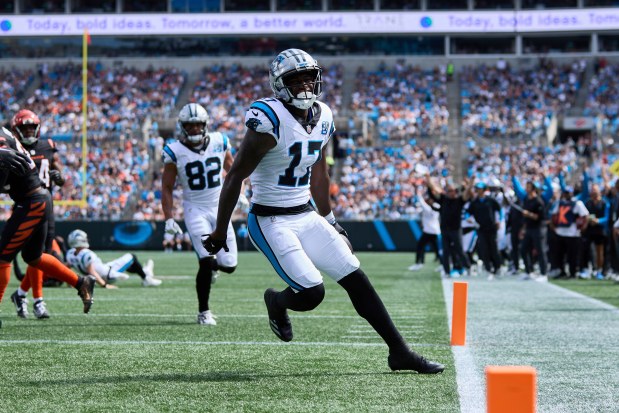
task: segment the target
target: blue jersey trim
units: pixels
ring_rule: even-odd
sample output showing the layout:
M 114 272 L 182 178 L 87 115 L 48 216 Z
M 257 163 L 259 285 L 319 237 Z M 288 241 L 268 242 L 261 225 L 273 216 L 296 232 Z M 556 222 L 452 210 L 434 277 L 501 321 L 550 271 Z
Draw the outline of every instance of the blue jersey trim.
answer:
M 250 213 L 248 216 L 248 231 L 252 240 L 256 246 L 265 256 L 269 261 L 279 276 L 292 288 L 299 291 L 305 290 L 305 287 L 298 284 L 291 279 L 284 270 L 275 255 L 264 236 L 255 214 Z
M 250 109 L 255 109 L 259 110 L 264 113 L 267 118 L 269 119 L 273 126 L 273 131 L 279 140 L 279 130 L 280 122 L 278 117 L 274 110 L 270 106 L 265 103 L 260 101 L 255 101 L 250 107 Z
M 118 272 L 124 272 L 134 263 L 134 259 L 132 258 L 129 262 L 120 268 L 119 268 Z
M 165 145 L 163 149 L 164 152 L 169 155 L 172 160 L 176 163 L 177 161 L 177 159 L 174 153 L 168 145 Z

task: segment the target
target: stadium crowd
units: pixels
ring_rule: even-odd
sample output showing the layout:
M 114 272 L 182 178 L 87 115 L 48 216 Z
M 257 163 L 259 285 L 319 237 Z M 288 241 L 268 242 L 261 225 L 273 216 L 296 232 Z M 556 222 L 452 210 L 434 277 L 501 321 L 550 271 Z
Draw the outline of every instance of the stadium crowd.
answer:
M 596 62 L 594 75 L 591 80 L 588 91 L 588 97 L 585 110 L 585 114 L 597 117 L 598 127 L 602 136 L 616 136 L 619 131 L 619 84 L 618 80 L 619 72 L 619 63 L 611 64 L 602 58 Z
M 534 67 L 529 69 L 514 68 L 504 60 L 500 60 L 494 65 L 468 66 L 462 69 L 460 76 L 461 85 L 462 107 L 461 111 L 463 125 L 466 130 L 478 136 L 489 138 L 535 138 L 545 132 L 553 115 L 565 112 L 574 105 L 577 93 L 580 88 L 586 65 L 584 60 L 562 65 L 543 59 Z
M 334 213 L 343 219 L 360 220 L 370 220 L 377 219 L 392 220 L 416 218 L 418 214 L 413 201 L 416 186 L 421 184 L 425 175 L 429 173 L 443 181 L 452 174 L 452 167 L 449 163 L 449 152 L 447 146 L 424 143 L 418 144 L 413 140 L 403 147 L 385 147 L 381 148 L 365 147 L 355 148 L 344 161 L 340 181 L 332 183 L 331 194 Z
M 10 69 L 0 68 L 0 120 L 4 123 L 10 119 L 10 113 L 15 112 L 19 109 L 18 101 L 21 99 L 25 91 L 30 85 L 34 79 L 35 76 L 33 71 L 29 69 L 20 69 L 12 68 Z
M 268 95 L 266 74 L 261 68 L 238 65 L 204 67 L 194 85 L 188 84 L 189 74 L 175 69 L 154 69 L 140 70 L 119 65 L 105 66 L 97 62 L 89 67 L 89 144 L 86 171 L 87 207 L 56 204 L 57 219 L 161 220 L 161 148 L 174 136 L 160 133 L 157 119 L 175 117 L 176 99 L 183 89 L 189 88 L 188 99 L 209 108 L 210 128 L 228 134 L 234 151 L 245 131 L 241 119 L 248 104 L 259 96 Z M 352 96 L 343 96 L 344 73 L 342 64 L 325 68 L 322 79 L 328 86 L 322 99 L 346 116 L 367 118 L 376 125 L 380 139 L 372 147 L 359 137 L 358 129 L 340 139 L 345 157 L 331 163 L 333 179 L 331 194 L 335 214 L 342 219 L 367 220 L 418 219 L 421 215 L 419 196 L 426 187 L 426 174 L 432 176 L 437 185 L 444 188 L 454 183 L 450 148 L 423 138 L 446 135 L 449 117 L 447 97 L 447 76 L 443 67 L 423 69 L 399 62 L 391 66 L 382 63 L 376 70 L 357 69 Z M 514 68 L 500 59 L 496 64 L 464 67 L 459 74 L 463 126 L 477 136 L 512 138 L 541 135 L 553 115 L 574 105 L 587 65 L 580 60 L 564 65 L 543 59 L 531 69 Z M 605 172 L 617 157 L 612 145 L 593 146 L 590 140 L 580 138 L 572 144 L 539 146 L 519 140 L 511 144 L 477 144 L 470 140 L 467 173 L 472 182 L 498 187 L 497 182 L 515 200 L 517 190 L 512 181 L 513 174 L 522 182 L 539 181 L 541 175 L 548 176 L 555 196 L 545 202 L 559 199 L 559 177 L 582 192 L 582 173 L 587 172 L 588 184 L 600 185 L 604 196 L 610 196 L 614 181 Z M 7 98 L 1 111 L 5 121 L 17 106 L 16 91 L 36 84 L 32 96 L 21 96 L 21 103 L 42 115 L 42 136 L 55 139 L 68 184 L 54 191 L 54 200 L 82 200 L 81 147 L 81 66 L 67 63 L 60 65 L 41 65 L 38 70 L 38 84 L 33 71 L 6 70 L 7 81 L 3 82 L 1 91 Z M 588 90 L 587 112 L 598 118 L 608 136 L 617 136 L 617 66 L 603 61 L 595 62 L 595 71 Z M 243 219 L 248 204 L 241 201 L 234 217 Z M 251 199 L 251 186 L 248 182 L 244 194 Z M 183 219 L 180 207 L 175 212 L 177 221 Z M 180 202 L 180 191 L 174 191 L 175 202 Z
M 500 251 L 511 271 L 515 273 L 520 270 L 521 258 L 525 264 L 523 279 L 535 278 L 544 282 L 548 277 L 615 278 L 619 271 L 619 252 L 615 241 L 619 233 L 619 179 L 609 172 L 611 165 L 619 158 L 617 145 L 600 148 L 593 146 L 584 152 L 582 142 L 570 141 L 563 145 L 547 146 L 536 146 L 529 142 L 517 144 L 497 143 L 480 147 L 471 142 L 468 160 L 468 174 L 478 191 L 470 196 L 471 202 L 463 208 L 462 232 L 473 235 L 467 247 L 471 253 L 471 248 L 486 230 L 492 232 L 496 241 L 497 256 Z M 474 201 L 487 198 L 496 200 L 496 214 L 492 215 L 497 227 L 484 227 L 484 216 L 475 216 L 476 208 L 470 209 Z M 490 253 L 481 248 L 476 249 L 490 279 L 503 271 L 500 264 L 495 264 Z M 450 270 L 452 277 L 475 268 L 469 263 L 455 262 L 458 270 Z M 531 229 L 536 229 L 533 238 L 537 243 L 523 241 Z M 540 262 L 534 273 L 531 259 L 534 255 Z M 471 215 L 474 219 L 472 225 L 465 225 Z M 569 265 L 569 272 L 564 265 L 566 261 Z
M 442 136 L 446 135 L 449 116 L 447 105 L 446 74 L 444 70 L 436 68 L 425 70 L 401 62 L 397 62 L 394 67 L 387 67 L 386 63 L 381 64 L 377 70 L 368 70 L 360 67 L 357 72 L 355 80 L 355 86 L 351 101 L 350 110 L 358 116 L 367 116 L 377 124 L 380 137 L 384 140 Z

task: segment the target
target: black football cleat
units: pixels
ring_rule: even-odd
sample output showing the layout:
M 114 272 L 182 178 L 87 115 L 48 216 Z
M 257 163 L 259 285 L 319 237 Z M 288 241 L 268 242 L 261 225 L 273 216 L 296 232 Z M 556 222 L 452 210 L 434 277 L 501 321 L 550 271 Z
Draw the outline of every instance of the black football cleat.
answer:
M 411 350 L 404 353 L 394 353 L 389 355 L 388 360 L 388 366 L 392 371 L 401 370 L 412 370 L 417 372 L 420 374 L 435 374 L 443 372 L 445 367 L 441 364 L 426 360 L 425 358 Z
M 9 297 L 14 304 L 16 309 L 17 316 L 21 318 L 27 318 L 29 314 L 28 311 L 28 301 L 26 297 L 21 297 L 16 291 Z
M 83 304 L 83 309 L 84 313 L 88 313 L 92 305 L 93 301 L 94 287 L 96 283 L 96 279 L 92 276 L 86 276 L 81 278 L 78 284 L 78 294 L 82 300 Z
M 292 340 L 293 336 L 291 323 L 286 310 L 278 306 L 275 300 L 278 292 L 272 288 L 268 288 L 264 294 L 264 298 L 268 313 L 269 321 L 269 325 L 274 334 L 284 342 L 288 342 Z

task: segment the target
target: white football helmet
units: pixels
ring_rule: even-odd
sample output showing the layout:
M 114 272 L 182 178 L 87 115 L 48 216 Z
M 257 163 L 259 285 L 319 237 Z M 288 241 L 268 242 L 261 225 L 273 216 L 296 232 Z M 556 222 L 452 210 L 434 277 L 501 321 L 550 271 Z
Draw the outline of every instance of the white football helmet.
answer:
M 322 94 L 322 69 L 314 58 L 304 51 L 299 49 L 288 49 L 281 52 L 270 65 L 269 76 L 270 85 L 276 96 L 284 102 L 292 105 L 300 109 L 309 109 Z M 288 77 L 301 72 L 315 72 L 314 88 L 312 92 L 301 92 L 294 97 L 286 81 Z
M 195 102 L 184 105 L 179 114 L 178 121 L 181 130 L 182 138 L 195 145 L 204 142 L 205 139 L 208 133 L 208 129 L 209 115 L 205 108 Z M 185 128 L 184 124 L 194 124 L 199 123 L 203 125 L 201 132 L 197 134 L 191 135 L 188 132 Z
M 83 231 L 78 229 L 71 232 L 68 237 L 68 243 L 71 248 L 78 248 L 82 247 L 85 248 L 89 248 L 89 244 L 87 234 Z

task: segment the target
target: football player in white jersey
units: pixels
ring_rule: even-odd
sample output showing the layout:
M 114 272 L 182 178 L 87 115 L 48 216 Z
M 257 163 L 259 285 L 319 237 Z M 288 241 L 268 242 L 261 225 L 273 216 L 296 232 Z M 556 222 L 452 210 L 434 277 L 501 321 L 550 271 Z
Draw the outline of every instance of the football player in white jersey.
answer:
M 97 284 L 104 288 L 118 288 L 112 284 L 118 281 L 129 279 L 128 273 L 137 274 L 142 278 L 142 285 L 146 287 L 151 286 L 157 286 L 161 284 L 161 280 L 154 278 L 153 269 L 154 264 L 152 260 L 148 260 L 146 265 L 142 266 L 135 254 L 127 253 L 116 259 L 107 263 L 103 263 L 101 259 L 96 253 L 89 249 L 89 243 L 87 235 L 84 231 L 78 229 L 71 232 L 68 237 L 68 243 L 70 248 L 66 254 L 66 261 L 69 266 L 75 269 L 84 275 L 90 275 L 95 277 Z
M 247 131 L 223 186 L 219 202 L 219 212 L 215 229 L 203 238 L 203 243 L 212 255 L 226 246 L 226 231 L 244 179 L 250 175 L 253 191 L 252 204 L 248 218 L 248 227 L 251 241 L 268 259 L 277 273 L 289 286 L 282 291 L 267 289 L 264 295 L 271 329 L 283 342 L 293 339 L 292 327 L 286 310 L 309 311 L 321 304 L 325 293 L 321 271 L 339 283 L 347 292 L 357 312 L 371 324 L 389 346 L 388 366 L 393 370 L 412 370 L 429 374 L 442 372 L 445 366 L 427 360 L 410 349 L 394 325 L 384 305 L 348 245 L 347 234 L 334 218 L 329 201 L 329 177 L 324 149 L 335 129 L 331 108 L 317 100 L 322 92 L 321 68 L 313 57 L 300 49 L 289 49 L 280 53 L 271 64 L 269 72 L 270 84 L 276 98 L 261 99 L 252 104 L 246 114 Z M 319 212 L 312 206 L 311 197 Z
M 231 223 L 226 226 L 227 243 L 230 247 L 228 251 L 221 251 L 215 255 L 207 252 L 201 242 L 201 235 L 209 233 L 215 228 L 220 191 L 223 179 L 222 170 L 228 171 L 233 162 L 228 136 L 218 132 L 208 132 L 208 113 L 200 104 L 190 103 L 181 108 L 178 121 L 181 133 L 181 139 L 164 146 L 163 151 L 164 170 L 162 177 L 162 208 L 166 222 L 165 227 L 166 237 L 183 231 L 173 218 L 173 190 L 177 177 L 182 187 L 184 220 L 199 261 L 199 267 L 196 279 L 199 312 L 197 322 L 202 325 L 217 325 L 209 306 L 209 297 L 214 273 L 219 270 L 231 274 L 237 266 L 237 251 L 235 234 Z

